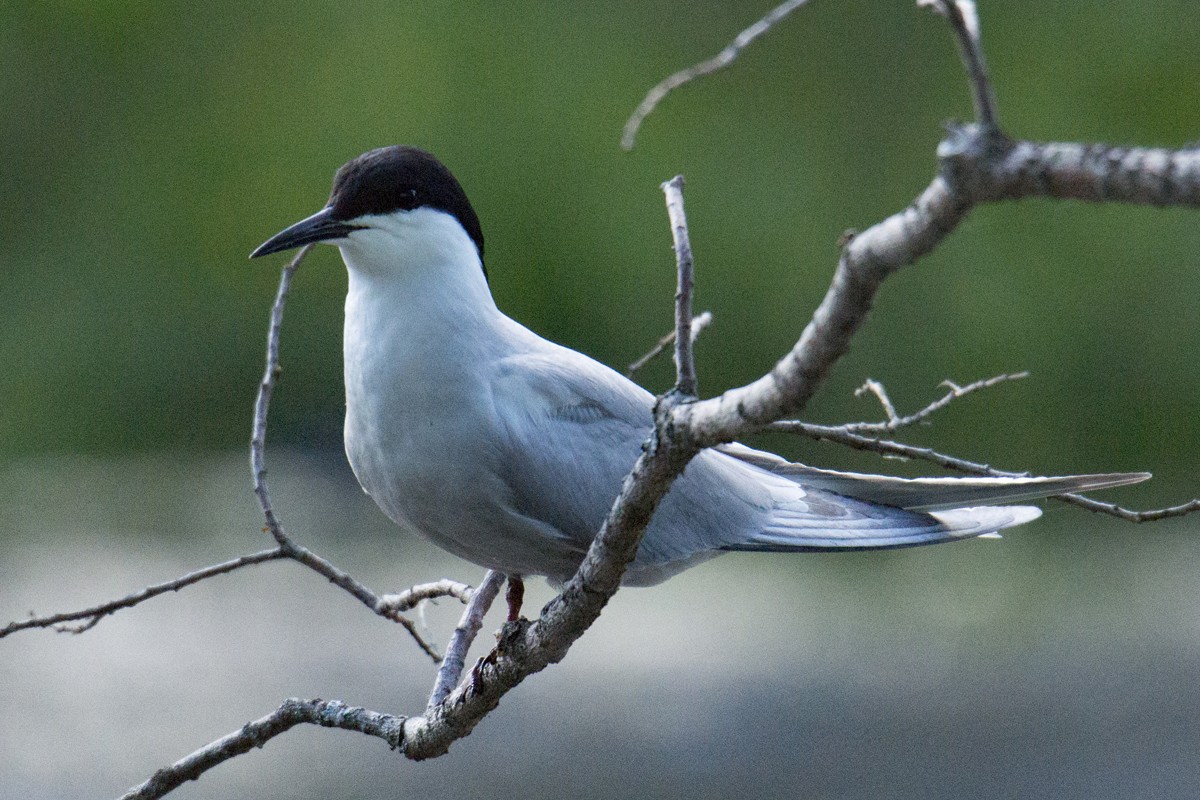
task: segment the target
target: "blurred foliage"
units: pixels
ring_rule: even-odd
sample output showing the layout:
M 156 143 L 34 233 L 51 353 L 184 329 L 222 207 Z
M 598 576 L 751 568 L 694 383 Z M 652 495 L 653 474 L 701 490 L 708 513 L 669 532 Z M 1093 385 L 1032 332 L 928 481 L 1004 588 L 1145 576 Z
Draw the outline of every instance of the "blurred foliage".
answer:
M 492 285 L 502 307 L 537 331 L 619 367 L 634 359 L 670 326 L 673 268 L 659 182 L 683 171 L 698 267 L 698 305 L 717 315 L 697 353 L 707 395 L 760 375 L 794 340 L 828 283 L 842 230 L 866 226 L 905 206 L 933 175 L 941 120 L 969 115 L 969 97 L 945 23 L 907 2 L 815 2 L 755 44 L 732 68 L 677 92 L 649 119 L 632 154 L 617 148 L 621 125 L 649 86 L 670 72 L 712 54 L 771 5 L 759 2 L 461 3 L 151 2 L 144 0 L 0 1 L 0 205 L 0 405 L 0 454 L 237 448 L 245 443 L 277 265 L 244 260 L 255 244 L 322 205 L 333 169 L 362 150 L 389 143 L 414 143 L 436 152 L 461 178 L 484 221 Z M 885 382 L 903 411 L 932 399 L 939 383 L 1028 368 L 1031 379 L 960 403 L 917 438 L 999 465 L 1047 472 L 1147 468 L 1161 474 L 1146 496 L 1175 501 L 1194 484 L 1200 400 L 1200 213 L 1027 201 L 981 208 L 940 250 L 884 287 L 875 315 L 808 414 L 823 421 L 876 417 L 878 409 L 850 393 L 868 374 Z M 1179 146 L 1200 132 L 1200 18 L 1184 0 L 1113 0 L 1104 4 L 983 0 L 983 30 L 1005 124 L 1014 136 Z M 322 248 L 299 275 L 284 334 L 284 378 L 273 412 L 272 441 L 322 449 L 340 447 L 340 310 L 345 278 L 334 250 Z M 823 446 L 789 443 L 791 455 L 833 465 L 871 463 Z M 670 367 L 665 362 L 642 377 L 661 390 Z

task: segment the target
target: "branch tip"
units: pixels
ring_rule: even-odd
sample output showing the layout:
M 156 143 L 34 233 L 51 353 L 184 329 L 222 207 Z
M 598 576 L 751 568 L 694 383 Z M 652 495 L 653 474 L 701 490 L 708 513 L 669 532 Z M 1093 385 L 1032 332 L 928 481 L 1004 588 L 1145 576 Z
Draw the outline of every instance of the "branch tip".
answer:
M 636 138 L 642 124 L 668 94 L 693 80 L 711 74 L 732 64 L 746 47 L 781 21 L 797 8 L 805 4 L 808 0 L 786 0 L 750 26 L 740 32 L 734 40 L 715 56 L 672 74 L 652 87 L 625 124 L 621 140 L 621 147 L 628 152 L 636 146 Z

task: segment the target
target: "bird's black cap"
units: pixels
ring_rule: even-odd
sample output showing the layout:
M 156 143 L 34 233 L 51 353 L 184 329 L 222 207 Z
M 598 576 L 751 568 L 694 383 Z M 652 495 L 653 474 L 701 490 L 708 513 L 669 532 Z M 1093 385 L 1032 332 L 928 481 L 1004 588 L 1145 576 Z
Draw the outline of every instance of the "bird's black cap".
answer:
M 344 237 L 357 228 L 350 221 L 365 215 L 382 214 L 428 206 L 448 213 L 456 219 L 474 242 L 482 262 L 484 249 L 484 239 L 478 218 L 457 179 L 436 157 L 420 149 L 406 146 L 389 146 L 367 152 L 344 164 L 336 173 L 329 201 L 325 209 L 280 233 L 254 251 L 252 258 L 319 241 Z

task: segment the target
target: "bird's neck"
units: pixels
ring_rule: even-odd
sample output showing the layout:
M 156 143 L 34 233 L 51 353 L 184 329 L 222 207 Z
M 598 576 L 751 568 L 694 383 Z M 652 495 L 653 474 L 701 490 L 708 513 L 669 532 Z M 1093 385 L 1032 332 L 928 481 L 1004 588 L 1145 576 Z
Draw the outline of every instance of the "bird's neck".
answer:
M 456 412 L 474 419 L 473 405 L 488 402 L 486 367 L 512 338 L 502 335 L 506 327 L 515 325 L 497 309 L 486 282 L 475 245 L 455 222 L 446 236 L 410 235 L 401 227 L 394 236 L 385 237 L 375 228 L 340 248 L 349 273 L 344 336 L 344 371 L 346 395 L 345 443 L 350 463 L 363 486 L 383 503 L 392 493 L 400 466 L 415 454 L 440 445 L 426 439 L 429 427 L 418 423 Z
M 383 217 L 372 221 L 371 228 L 352 235 L 340 248 L 349 273 L 349 290 L 346 308 L 347 348 L 355 341 L 362 343 L 395 341 L 395 345 L 406 347 L 425 341 L 435 341 L 460 334 L 478 335 L 480 326 L 486 327 L 499 313 L 490 292 L 476 246 L 456 220 L 443 212 L 419 209 L 402 218 Z
M 496 333 L 511 322 L 498 311 L 486 281 L 475 244 L 453 218 L 437 211 L 424 216 L 402 220 L 391 226 L 379 225 L 355 235 L 341 249 L 349 274 L 344 337 L 345 377 L 349 410 L 364 397 L 389 396 L 401 403 L 400 396 L 417 393 L 421 399 L 434 401 L 441 388 L 451 392 L 453 383 L 468 381 L 504 338 Z

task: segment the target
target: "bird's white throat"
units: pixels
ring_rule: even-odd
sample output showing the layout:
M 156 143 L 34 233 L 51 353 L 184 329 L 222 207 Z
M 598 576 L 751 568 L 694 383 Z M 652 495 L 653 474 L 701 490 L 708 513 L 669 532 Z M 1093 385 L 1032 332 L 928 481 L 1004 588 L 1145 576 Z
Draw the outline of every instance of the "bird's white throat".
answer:
M 457 408 L 468 421 L 477 410 L 468 406 L 488 401 L 477 365 L 486 363 L 504 337 L 497 330 L 512 324 L 497 308 L 490 293 L 475 244 L 454 217 L 432 208 L 362 218 L 355 222 L 367 226 L 338 243 L 349 274 L 344 333 L 344 370 L 346 394 L 345 440 L 348 458 L 362 485 L 394 518 L 400 516 L 398 493 L 420 491 L 408 481 L 423 481 L 425 476 L 407 474 L 415 452 L 443 445 L 425 437 L 421 421 L 450 418 Z

